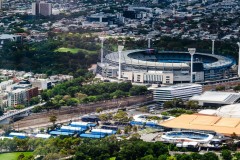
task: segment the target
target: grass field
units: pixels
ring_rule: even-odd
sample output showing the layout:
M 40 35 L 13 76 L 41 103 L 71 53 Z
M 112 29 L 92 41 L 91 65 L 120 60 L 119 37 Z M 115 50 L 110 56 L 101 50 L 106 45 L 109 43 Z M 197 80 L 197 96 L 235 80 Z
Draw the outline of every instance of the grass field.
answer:
M 69 52 L 73 54 L 75 54 L 79 52 L 80 51 L 85 52 L 89 54 L 93 54 L 97 52 L 95 51 L 90 51 L 85 49 L 75 48 L 68 48 L 62 47 L 57 49 L 56 48 L 55 52 Z
M 19 155 L 22 153 L 25 155 L 23 156 L 27 156 L 32 155 L 32 152 L 14 152 L 10 153 L 4 153 L 0 154 L 0 160 L 17 160 Z

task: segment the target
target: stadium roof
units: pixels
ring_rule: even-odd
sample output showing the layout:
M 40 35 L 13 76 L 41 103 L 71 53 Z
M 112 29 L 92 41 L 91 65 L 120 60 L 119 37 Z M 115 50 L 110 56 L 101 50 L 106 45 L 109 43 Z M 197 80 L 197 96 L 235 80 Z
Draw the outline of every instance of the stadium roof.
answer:
M 240 118 L 240 105 L 239 103 L 237 104 L 228 105 L 218 108 L 216 114 L 219 116 L 224 117 L 239 118 Z
M 227 104 L 231 104 L 235 103 L 239 98 L 240 100 L 240 93 L 230 92 L 223 92 L 211 91 L 207 91 L 205 92 L 201 95 L 197 95 L 192 97 L 191 99 L 190 97 L 190 100 L 199 101 L 199 104 L 201 104 L 201 102 L 206 103 L 210 103 Z
M 182 115 L 176 118 L 166 121 L 163 122 L 159 125 L 169 128 L 187 129 L 194 130 L 201 130 L 212 131 L 229 136 L 235 133 L 238 135 L 240 135 L 240 118 L 226 118 L 222 117 L 205 115 L 194 114 L 192 115 Z

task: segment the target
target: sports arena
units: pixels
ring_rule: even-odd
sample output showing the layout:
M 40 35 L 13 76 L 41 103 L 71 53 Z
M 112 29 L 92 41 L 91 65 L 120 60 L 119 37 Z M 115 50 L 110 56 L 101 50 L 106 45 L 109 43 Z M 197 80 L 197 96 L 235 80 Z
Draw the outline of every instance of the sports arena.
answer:
M 179 83 L 189 83 L 191 75 L 190 74 L 191 69 L 190 65 L 191 57 L 189 52 L 170 51 L 158 51 L 154 49 L 147 49 L 145 50 L 132 50 L 122 51 L 120 55 L 121 59 L 121 68 L 120 73 L 122 79 L 129 80 L 133 82 L 146 83 L 170 84 Z M 233 59 L 226 57 L 218 55 L 203 53 L 195 53 L 193 59 L 193 82 L 199 82 L 222 79 L 228 78 L 233 76 L 232 67 L 236 63 Z M 117 78 L 119 73 L 119 56 L 118 52 L 114 52 L 106 55 L 104 57 L 103 63 L 98 63 L 97 70 L 98 73 L 105 77 Z

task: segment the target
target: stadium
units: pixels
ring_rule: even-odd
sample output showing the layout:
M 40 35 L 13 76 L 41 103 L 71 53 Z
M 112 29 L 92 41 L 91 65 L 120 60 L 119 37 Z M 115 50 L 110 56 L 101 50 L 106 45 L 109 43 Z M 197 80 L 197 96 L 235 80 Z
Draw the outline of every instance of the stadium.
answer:
M 191 64 L 190 66 L 191 58 L 189 52 L 169 51 L 158 51 L 154 49 L 147 49 L 145 50 L 129 50 L 121 52 L 121 69 L 120 71 L 121 75 L 121 79 L 128 80 L 133 82 L 146 83 L 168 84 L 183 83 L 189 83 L 191 78 Z M 232 68 L 235 63 L 233 59 L 219 55 L 203 53 L 195 53 L 193 59 L 193 82 L 198 82 L 209 81 L 228 78 L 233 76 Z M 118 52 L 114 52 L 108 54 L 104 56 L 102 63 L 98 63 L 97 68 L 97 73 L 101 74 L 104 77 L 117 78 L 119 73 L 119 56 Z

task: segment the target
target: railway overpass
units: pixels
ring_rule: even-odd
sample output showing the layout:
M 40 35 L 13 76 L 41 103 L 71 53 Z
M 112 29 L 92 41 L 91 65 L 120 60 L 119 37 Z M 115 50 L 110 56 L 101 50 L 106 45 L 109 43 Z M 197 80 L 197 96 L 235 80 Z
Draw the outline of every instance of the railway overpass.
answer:
M 1 116 L 0 117 L 0 124 L 8 124 L 12 118 L 24 117 L 29 115 L 29 111 L 33 109 L 33 108 L 37 106 L 41 106 L 47 103 L 45 102 L 43 103 L 41 103 L 36 105 L 30 106 L 26 108 L 18 110 L 5 114 Z

